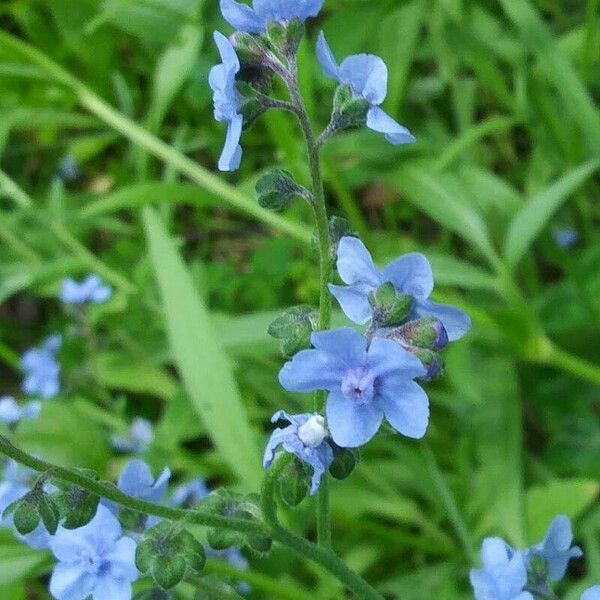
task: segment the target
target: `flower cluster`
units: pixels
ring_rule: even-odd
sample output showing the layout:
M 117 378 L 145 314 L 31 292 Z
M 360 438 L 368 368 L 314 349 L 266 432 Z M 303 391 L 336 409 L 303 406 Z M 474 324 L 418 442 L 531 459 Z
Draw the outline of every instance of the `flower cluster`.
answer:
M 60 298 L 63 303 L 67 305 L 101 304 L 109 300 L 112 295 L 112 289 L 104 283 L 98 275 L 90 274 L 79 283 L 70 278 L 63 280 L 60 294 Z
M 21 366 L 25 375 L 22 385 L 23 392 L 29 395 L 36 395 L 44 399 L 49 399 L 58 395 L 60 388 L 60 365 L 57 360 L 56 356 L 62 345 L 62 335 L 52 335 L 45 340 L 39 348 L 33 348 L 25 352 L 21 358 Z
M 572 545 L 573 541 L 572 526 L 567 516 L 556 516 L 550 525 L 546 535 L 542 541 L 525 550 L 514 549 L 500 538 L 488 538 L 484 540 L 481 551 L 482 569 L 472 569 L 470 577 L 476 600 L 532 600 L 536 597 L 554 597 L 549 585 L 559 581 L 565 576 L 570 559 L 582 557 L 581 548 Z M 593 598 L 599 587 L 597 587 L 585 592 L 581 600 Z

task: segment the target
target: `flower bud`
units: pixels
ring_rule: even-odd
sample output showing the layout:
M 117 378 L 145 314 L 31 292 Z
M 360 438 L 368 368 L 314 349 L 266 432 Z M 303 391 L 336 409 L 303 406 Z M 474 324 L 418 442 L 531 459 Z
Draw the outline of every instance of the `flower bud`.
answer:
M 305 33 L 305 29 L 304 22 L 299 19 L 293 19 L 286 23 L 278 21 L 273 21 L 268 25 L 267 30 L 270 43 L 274 48 L 282 53 L 285 57 L 290 58 L 296 54 L 300 43 Z
M 400 326 L 389 332 L 386 337 L 407 345 L 434 350 L 442 350 L 448 343 L 448 335 L 442 323 L 437 319 L 433 317 L 427 317 L 425 318 L 411 321 Z
M 268 331 L 269 335 L 281 341 L 281 351 L 284 356 L 291 356 L 304 349 L 310 347 L 310 337 L 314 329 L 316 318 L 316 312 L 309 306 L 304 305 L 300 306 L 292 307 L 270 324 Z
M 257 181 L 256 188 L 257 200 L 261 207 L 279 212 L 285 209 L 297 198 L 302 198 L 306 199 L 310 198 L 309 192 L 304 188 L 295 182 L 292 175 L 288 172 L 278 168 L 274 168 L 269 171 Z
M 444 361 L 442 357 L 439 353 L 429 349 L 414 347 L 416 346 L 408 346 L 406 349 L 415 355 L 420 360 L 427 371 L 427 374 L 419 379 L 426 381 L 431 381 L 440 377 L 444 371 Z
M 409 314 L 413 306 L 414 301 L 412 296 L 397 293 L 392 283 L 386 282 L 369 295 L 369 302 L 373 310 L 373 322 L 378 327 L 389 327 L 400 324 Z

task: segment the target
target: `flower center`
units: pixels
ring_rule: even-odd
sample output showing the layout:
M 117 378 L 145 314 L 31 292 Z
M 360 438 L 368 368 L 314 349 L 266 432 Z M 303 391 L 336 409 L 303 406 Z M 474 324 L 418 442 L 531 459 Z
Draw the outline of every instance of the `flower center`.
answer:
M 373 398 L 375 390 L 374 391 L 375 378 L 366 368 L 362 367 L 349 370 L 344 376 L 341 386 L 342 392 L 347 399 L 363 404 L 368 402 Z
M 327 436 L 328 432 L 325 426 L 325 421 L 323 416 L 319 415 L 313 415 L 302 425 L 298 428 L 298 436 L 301 442 L 306 446 L 311 448 L 315 448 L 322 444 L 324 440 Z

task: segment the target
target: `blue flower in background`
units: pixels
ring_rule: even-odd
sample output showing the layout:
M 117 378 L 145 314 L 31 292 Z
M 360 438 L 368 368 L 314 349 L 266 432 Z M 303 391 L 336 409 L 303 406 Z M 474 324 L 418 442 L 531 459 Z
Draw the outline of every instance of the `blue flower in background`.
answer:
M 323 6 L 324 0 L 254 0 L 252 7 L 233 0 L 220 0 L 220 7 L 224 18 L 234 28 L 239 31 L 255 34 L 264 33 L 269 22 L 279 22 L 286 23 L 296 18 L 302 21 L 317 15 Z
M 398 123 L 380 108 L 387 95 L 388 77 L 387 67 L 380 57 L 367 54 L 354 55 L 346 58 L 339 66 L 326 40 L 322 31 L 317 41 L 317 57 L 325 75 L 341 84 L 350 86 L 355 96 L 368 101 L 370 105 L 367 115 L 367 127 L 377 132 L 384 134 L 387 141 L 394 145 L 414 143 L 415 139 L 408 129 Z
M 547 580 L 555 582 L 561 580 L 565 575 L 569 561 L 573 558 L 577 558 L 583 555 L 582 550 L 578 547 L 572 546 L 573 538 L 571 523 L 568 517 L 560 515 L 553 520 L 543 541 L 529 550 L 527 554 L 527 560 L 529 561 L 536 556 L 542 558 L 546 562 L 547 568 Z
M 313 496 L 318 490 L 322 476 L 333 462 L 333 450 L 326 440 L 329 434 L 324 419 L 321 415 L 308 413 L 296 415 L 290 415 L 282 410 L 273 415 L 271 421 L 274 423 L 280 420 L 286 420 L 291 424 L 286 427 L 275 429 L 268 443 L 264 454 L 263 463 L 265 470 L 271 466 L 276 450 L 280 445 L 287 452 L 293 454 L 313 468 L 313 473 L 310 492 Z
M 534 600 L 532 593 L 523 590 L 527 583 L 527 571 L 523 553 L 515 552 L 502 540 L 498 538 L 487 538 L 483 543 L 481 554 L 483 569 L 471 569 L 470 580 L 473 587 L 476 600 Z
M 0 399 L 0 423 L 4 423 L 10 427 L 15 427 L 20 421 L 25 420 L 33 421 L 37 419 L 41 411 L 42 404 L 38 401 L 30 401 L 20 406 L 13 397 L 4 397 Z
M 429 298 L 434 286 L 433 274 L 430 263 L 424 255 L 417 253 L 407 254 L 392 262 L 381 270 L 374 265 L 371 255 L 361 241 L 354 237 L 343 237 L 338 246 L 337 270 L 342 280 L 348 286 L 339 286 L 330 284 L 329 289 L 338 302 L 349 319 L 358 324 L 364 324 L 372 318 L 373 310 L 369 302 L 369 294 L 387 282 L 392 283 L 398 294 L 405 294 L 414 297 L 414 306 L 408 319 L 415 319 L 432 316 L 439 320 L 447 332 L 449 341 L 454 341 L 460 338 L 469 330 L 471 324 L 469 316 L 454 307 L 433 302 Z
M 55 536 L 50 540 L 50 547 L 59 562 L 54 568 L 49 587 L 51 594 L 58 600 L 83 600 L 91 596 L 93 600 L 130 600 L 132 596 L 132 584 L 139 576 L 135 563 L 135 555 L 136 543 L 128 537 L 122 537 L 121 527 L 117 519 L 104 506 L 99 506 L 96 515 L 86 526 L 73 530 L 67 530 L 59 526 Z
M 60 366 L 56 359 L 56 355 L 62 344 L 62 337 L 59 335 L 54 335 L 47 338 L 43 343 L 41 347 L 31 349 L 24 353 L 21 358 L 21 366 L 25 374 L 25 377 L 22 383 L 22 388 L 25 393 L 29 395 L 38 395 L 46 400 L 54 397 L 59 393 L 60 387 L 59 377 L 60 371 Z
M 90 274 L 80 284 L 70 278 L 64 279 L 62 283 L 60 298 L 63 303 L 69 305 L 100 304 L 106 302 L 112 297 L 112 289 L 107 285 L 103 281 L 98 275 Z
M 600 600 L 600 585 L 590 588 L 582 593 L 580 600 Z
M 212 67 L 209 76 L 209 84 L 213 91 L 214 117 L 217 121 L 227 123 L 227 131 L 225 144 L 218 164 L 220 171 L 233 171 L 238 169 L 241 161 L 242 149 L 239 143 L 241 137 L 243 122 L 243 116 L 239 113 L 243 100 L 236 88 L 235 81 L 236 74 L 240 71 L 240 63 L 234 48 L 228 38 L 216 30 L 213 35 L 223 63 Z
M 427 428 L 429 416 L 429 404 L 426 392 L 412 379 L 426 375 L 426 370 L 418 359 L 391 340 L 375 338 L 368 348 L 366 338 L 352 329 L 343 328 L 337 330 L 313 333 L 311 339 L 314 349 L 299 352 L 293 359 L 285 364 L 279 375 L 280 384 L 286 389 L 293 392 L 329 391 L 326 410 L 328 427 L 334 442 L 341 447 L 358 447 L 369 441 L 379 429 L 384 416 L 395 430 L 406 436 L 417 439 L 423 437 Z
M 580 236 L 579 232 L 575 229 L 571 228 L 566 228 L 564 229 L 560 229 L 554 232 L 553 236 L 556 244 L 561 248 L 567 250 L 572 248 L 579 242 Z
M 142 418 L 135 418 L 126 436 L 112 436 L 111 441 L 113 448 L 119 452 L 126 453 L 141 454 L 145 453 L 148 447 L 154 439 L 154 435 L 151 422 Z
M 195 479 L 179 486 L 175 489 L 169 501 L 169 506 L 177 507 L 190 508 L 194 506 L 208 495 L 209 491 L 205 483 L 202 479 Z

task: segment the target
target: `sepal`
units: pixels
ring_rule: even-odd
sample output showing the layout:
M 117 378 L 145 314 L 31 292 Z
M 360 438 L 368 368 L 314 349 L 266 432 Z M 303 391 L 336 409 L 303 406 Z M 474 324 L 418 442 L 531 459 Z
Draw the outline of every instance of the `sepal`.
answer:
M 96 513 L 100 497 L 76 485 L 68 484 L 56 493 L 52 494 L 52 498 L 59 510 L 60 514 L 63 519 L 61 525 L 66 529 L 76 529 L 85 525 L 91 521 Z M 91 479 L 98 480 L 98 475 L 93 471 L 84 469 L 77 470 Z
M 367 114 L 371 105 L 366 99 L 355 96 L 350 86 L 344 84 L 337 87 L 335 93 L 330 128 L 335 131 L 354 129 L 360 128 L 365 126 L 367 121 Z
M 46 529 L 51 535 L 55 535 L 60 519 L 60 512 L 53 499 L 43 489 L 47 479 L 47 475 L 43 474 L 38 480 L 30 491 L 21 498 L 9 505 L 4 511 L 2 516 L 5 517 L 12 515 L 14 526 L 21 535 L 27 535 L 36 529 L 41 521 Z
M 284 503 L 291 507 L 296 507 L 302 502 L 307 495 L 309 490 L 309 486 L 310 476 L 305 467 L 305 464 L 295 456 L 284 468 L 279 479 L 279 490 L 280 496 Z
M 343 480 L 350 476 L 358 464 L 360 459 L 360 455 L 358 449 L 342 448 L 337 446 L 333 446 L 334 455 L 334 459 L 329 468 L 329 472 L 334 479 Z
M 412 296 L 397 293 L 392 283 L 386 282 L 369 295 L 368 301 L 373 309 L 373 323 L 378 327 L 391 327 L 399 324 L 406 319 L 412 309 L 414 302 Z
M 260 178 L 256 185 L 256 192 L 259 205 L 264 208 L 278 212 L 285 210 L 296 198 L 310 199 L 310 193 L 303 187 L 297 184 L 292 175 L 288 172 L 279 168 L 273 168 Z

